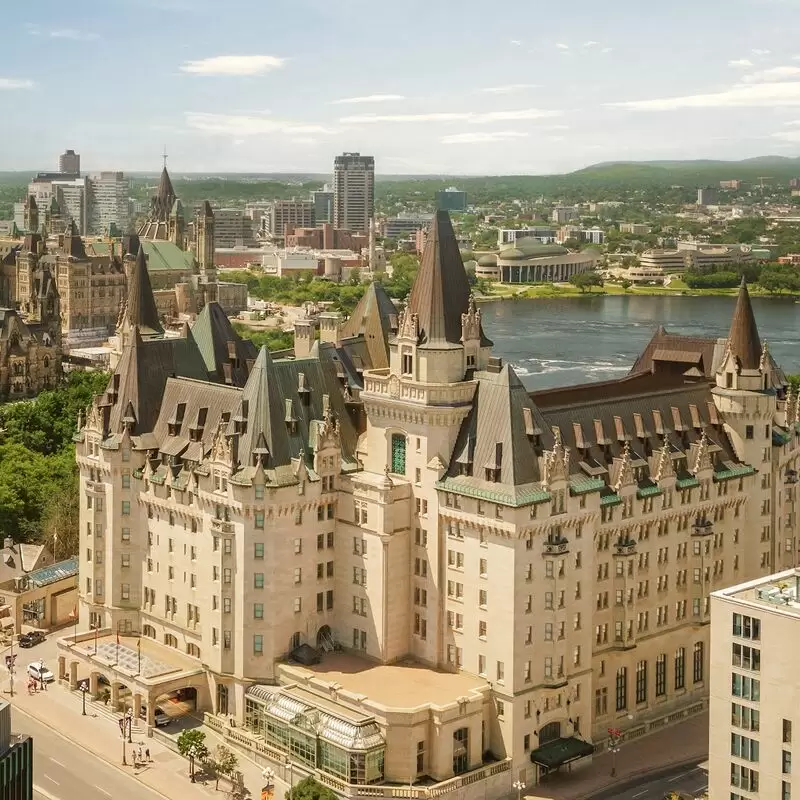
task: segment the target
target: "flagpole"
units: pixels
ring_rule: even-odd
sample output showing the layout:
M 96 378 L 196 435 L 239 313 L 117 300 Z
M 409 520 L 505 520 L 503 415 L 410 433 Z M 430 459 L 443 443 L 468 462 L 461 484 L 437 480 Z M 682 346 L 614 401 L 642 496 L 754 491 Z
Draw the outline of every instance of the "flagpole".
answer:
M 141 638 L 139 638 L 137 642 L 138 665 L 138 673 L 140 676 L 141 672 Z

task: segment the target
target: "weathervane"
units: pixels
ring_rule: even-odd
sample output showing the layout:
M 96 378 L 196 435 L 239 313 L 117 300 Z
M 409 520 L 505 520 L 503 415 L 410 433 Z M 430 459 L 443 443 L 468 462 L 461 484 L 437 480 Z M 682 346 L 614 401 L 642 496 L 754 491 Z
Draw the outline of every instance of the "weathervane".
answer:
M 168 156 L 167 152 L 166 145 L 164 147 L 164 151 L 162 156 L 164 169 L 166 169 Z

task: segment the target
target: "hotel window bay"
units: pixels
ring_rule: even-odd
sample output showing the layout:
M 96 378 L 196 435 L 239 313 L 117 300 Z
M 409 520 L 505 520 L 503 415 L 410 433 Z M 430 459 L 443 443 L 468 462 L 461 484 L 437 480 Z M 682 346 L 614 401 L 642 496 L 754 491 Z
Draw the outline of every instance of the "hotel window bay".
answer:
M 393 474 L 404 475 L 406 472 L 406 436 L 401 433 L 394 433 L 391 437 L 391 466 L 390 470 Z

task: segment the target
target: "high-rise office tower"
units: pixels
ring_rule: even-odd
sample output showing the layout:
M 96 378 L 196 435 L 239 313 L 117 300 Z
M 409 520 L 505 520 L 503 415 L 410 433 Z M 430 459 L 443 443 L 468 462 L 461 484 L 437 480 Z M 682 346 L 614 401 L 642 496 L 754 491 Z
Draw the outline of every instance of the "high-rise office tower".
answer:
M 59 173 L 68 174 L 78 176 L 80 175 L 80 155 L 70 148 L 59 156 L 58 169 Z
M 7 701 L 0 699 L 0 797 L 4 798 L 26 800 L 33 797 L 33 739 L 26 735 L 12 733 L 11 706 Z
M 335 158 L 334 167 L 334 227 L 364 233 L 369 230 L 369 221 L 374 217 L 374 158 L 370 156 L 362 156 L 358 153 L 345 153 Z
M 112 228 L 116 228 L 120 232 L 125 232 L 130 219 L 129 201 L 130 187 L 129 179 L 125 177 L 123 172 L 115 171 L 109 171 L 93 175 L 89 179 L 90 199 L 88 217 L 88 233 L 95 235 L 107 235 Z

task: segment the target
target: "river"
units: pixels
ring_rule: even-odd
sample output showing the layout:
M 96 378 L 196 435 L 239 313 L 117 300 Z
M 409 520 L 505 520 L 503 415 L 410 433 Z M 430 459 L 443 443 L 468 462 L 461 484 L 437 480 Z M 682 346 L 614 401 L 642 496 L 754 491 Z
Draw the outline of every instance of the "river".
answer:
M 604 295 L 593 297 L 546 298 L 489 302 L 481 305 L 485 331 L 494 342 L 494 353 L 512 364 L 527 387 L 532 390 L 615 378 L 626 374 L 659 325 L 663 324 L 669 332 L 708 337 L 727 336 L 736 298 L 731 296 L 636 296 Z M 766 340 L 775 359 L 788 374 L 800 373 L 800 305 L 790 300 L 754 297 L 752 302 L 762 341 Z

